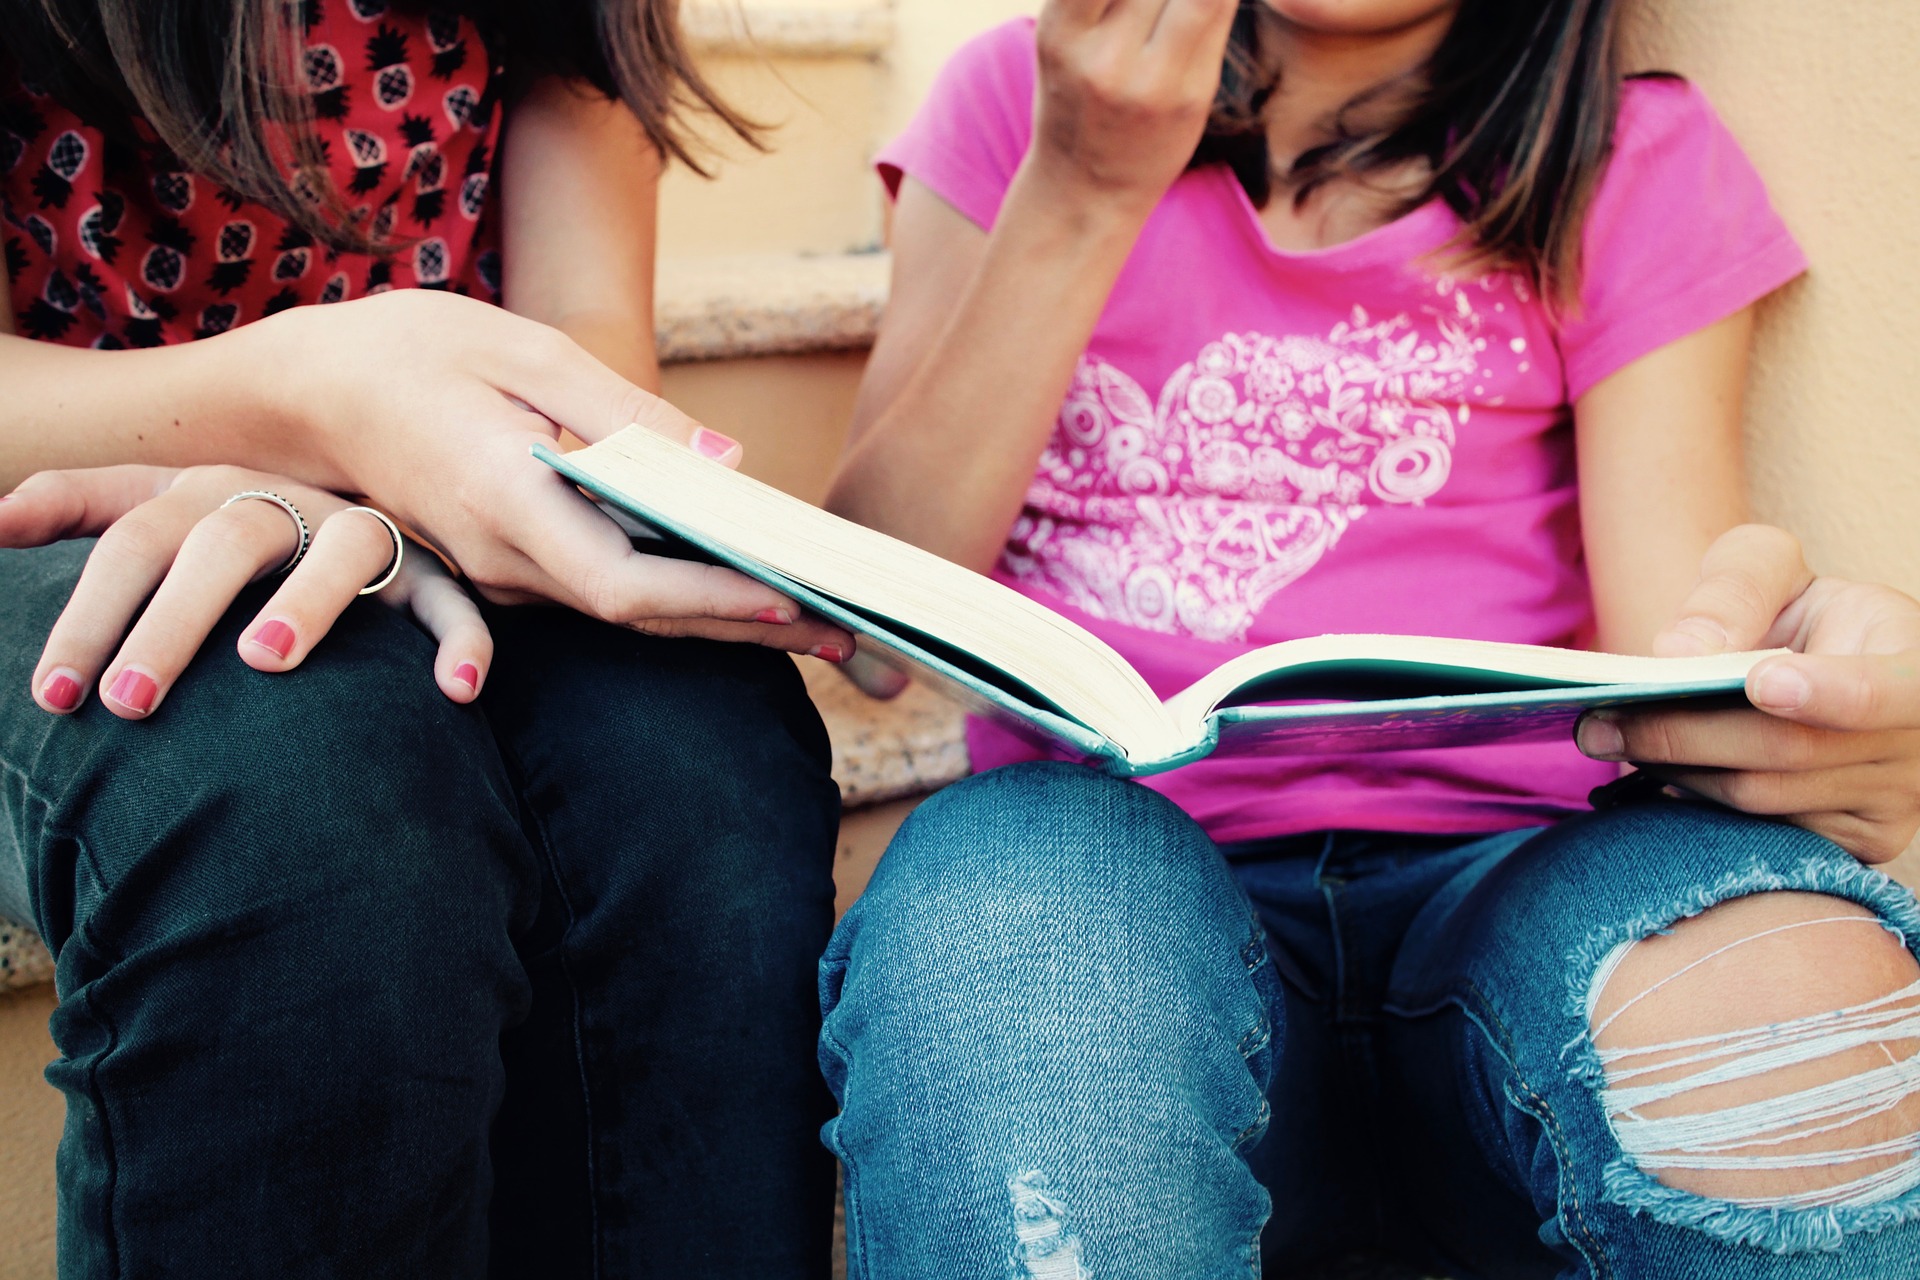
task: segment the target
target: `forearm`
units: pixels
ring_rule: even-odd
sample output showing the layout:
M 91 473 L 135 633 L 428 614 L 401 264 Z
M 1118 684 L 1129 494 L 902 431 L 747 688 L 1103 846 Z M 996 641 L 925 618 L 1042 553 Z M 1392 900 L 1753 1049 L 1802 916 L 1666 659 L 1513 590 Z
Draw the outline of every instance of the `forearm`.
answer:
M 0 485 L 9 490 L 36 471 L 128 463 L 175 466 L 228 463 L 294 476 L 323 487 L 337 487 L 343 479 L 275 377 L 286 365 L 276 350 L 281 334 L 266 322 L 190 344 L 133 351 L 95 351 L 0 334 Z
M 1015 179 L 980 261 L 944 325 L 899 388 L 884 404 L 862 403 L 852 443 L 831 487 L 827 504 L 842 514 L 979 570 L 991 566 L 1018 511 L 1076 366 L 1139 231 L 1143 216 L 1056 196 L 1027 169 Z

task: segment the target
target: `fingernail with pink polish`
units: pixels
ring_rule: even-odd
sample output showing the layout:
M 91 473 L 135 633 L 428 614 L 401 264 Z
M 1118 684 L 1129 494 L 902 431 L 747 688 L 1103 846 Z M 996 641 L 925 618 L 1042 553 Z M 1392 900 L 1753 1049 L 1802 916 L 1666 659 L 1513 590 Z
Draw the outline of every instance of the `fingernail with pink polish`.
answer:
M 463 683 L 477 693 L 481 674 L 474 663 L 467 662 L 459 665 L 454 673 L 454 678 Z
M 725 461 L 731 456 L 737 456 L 741 449 L 740 444 L 731 438 L 702 426 L 697 427 L 690 441 L 693 450 L 705 457 L 718 461 Z
M 46 705 L 60 712 L 71 711 L 78 705 L 85 685 L 77 674 L 68 669 L 56 668 L 48 676 L 41 686 L 41 692 Z
M 113 681 L 106 694 L 108 698 L 133 711 L 144 714 L 151 708 L 157 694 L 157 683 L 151 676 L 130 667 L 123 670 Z
M 267 650 L 283 660 L 288 656 L 296 641 L 295 632 L 289 624 L 279 619 L 271 619 L 259 627 L 250 638 L 250 643 Z
M 759 623 L 775 625 L 790 625 L 794 620 L 792 614 L 783 609 L 775 608 L 768 608 L 757 613 L 754 620 Z
M 841 645 L 829 643 L 818 646 L 809 651 L 810 655 L 830 663 L 838 664 L 846 661 L 849 655 Z

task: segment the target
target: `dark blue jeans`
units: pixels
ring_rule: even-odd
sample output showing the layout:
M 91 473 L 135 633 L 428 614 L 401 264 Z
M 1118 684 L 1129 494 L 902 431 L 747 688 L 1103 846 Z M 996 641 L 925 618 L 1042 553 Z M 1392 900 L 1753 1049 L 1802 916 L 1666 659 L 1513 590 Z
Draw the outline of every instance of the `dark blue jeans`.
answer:
M 838 806 L 824 730 L 785 656 L 747 647 L 650 639 L 557 610 L 492 610 L 498 655 L 479 705 L 456 707 L 433 687 L 431 643 L 391 609 L 361 601 L 299 672 L 264 677 L 234 657 L 237 629 L 260 602 L 244 598 L 149 723 L 117 721 L 92 701 L 65 720 L 41 713 L 28 698 L 30 671 L 91 544 L 0 554 L 0 911 L 35 924 L 57 956 L 56 1060 L 46 1073 L 68 1102 L 58 1167 L 61 1274 L 66 1277 L 825 1276 L 833 1166 L 814 1136 L 832 1106 L 814 1066 L 813 968 L 832 924 L 831 863 Z

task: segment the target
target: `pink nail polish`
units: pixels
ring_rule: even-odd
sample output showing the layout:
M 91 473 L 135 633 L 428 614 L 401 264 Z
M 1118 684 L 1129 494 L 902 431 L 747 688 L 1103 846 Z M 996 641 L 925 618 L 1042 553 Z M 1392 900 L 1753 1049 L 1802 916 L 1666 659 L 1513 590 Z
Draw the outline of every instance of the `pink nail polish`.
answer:
M 477 666 L 470 662 L 459 664 L 454 674 L 454 678 L 477 692 L 480 676 Z
M 702 426 L 697 428 L 690 440 L 690 444 L 694 451 L 706 457 L 717 461 L 723 460 L 740 449 L 739 443 L 731 438 Z
M 836 664 L 844 663 L 848 656 L 844 649 L 839 644 L 823 644 L 809 651 L 812 656 Z
M 250 642 L 271 652 L 283 660 L 287 657 L 296 642 L 296 636 L 291 626 L 279 619 L 272 619 L 261 625 L 250 638 Z
M 126 668 L 116 677 L 106 695 L 126 708 L 144 714 L 150 709 L 157 694 L 157 684 L 152 677 L 131 668 Z
M 755 614 L 755 621 L 766 624 L 779 625 L 790 625 L 793 620 L 792 615 L 785 610 L 776 608 L 767 608 Z
M 42 685 L 42 695 L 47 705 L 61 712 L 71 711 L 79 703 L 82 691 L 82 683 L 69 674 L 56 669 Z

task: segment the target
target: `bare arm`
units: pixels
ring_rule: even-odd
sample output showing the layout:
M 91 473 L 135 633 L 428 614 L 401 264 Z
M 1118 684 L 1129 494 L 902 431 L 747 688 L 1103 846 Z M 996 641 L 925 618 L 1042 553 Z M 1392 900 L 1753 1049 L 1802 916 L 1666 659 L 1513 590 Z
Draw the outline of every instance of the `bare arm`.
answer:
M 1715 539 L 1747 518 L 1741 440 L 1742 399 L 1753 325 L 1750 308 L 1651 353 L 1596 384 L 1574 405 L 1583 536 L 1602 649 L 1647 654 L 1698 580 L 1702 558 Z
M 537 83 L 509 115 L 500 163 L 504 302 L 511 311 L 562 330 L 598 359 L 637 386 L 658 392 L 659 372 L 653 326 L 657 207 L 661 159 L 626 106 L 567 81 L 551 79 Z
M 827 498 L 832 509 L 978 570 L 990 567 L 1015 517 L 1069 381 L 1138 229 L 1136 222 L 1063 208 L 1034 181 L 1017 181 L 991 237 L 916 182 L 904 186 L 894 224 L 895 288 L 859 394 L 849 447 Z
M 903 189 L 894 224 L 895 289 L 862 387 L 849 447 L 827 499 L 832 509 L 974 568 L 990 566 L 1011 526 L 1080 355 L 1142 225 L 1194 151 L 1211 102 L 1234 3 L 1222 0 L 1050 0 L 1039 18 L 1039 105 L 1033 146 L 1015 176 L 992 232 L 985 234 L 925 188 L 911 181 Z

